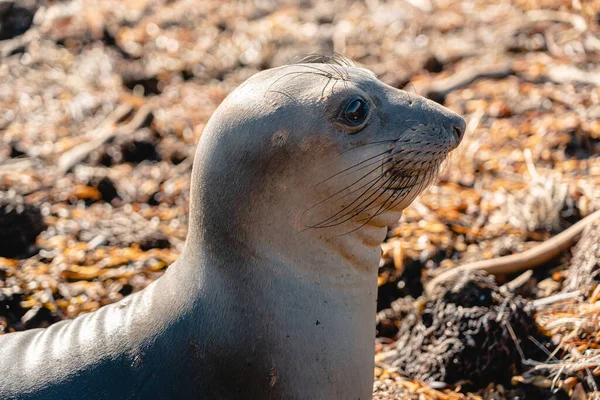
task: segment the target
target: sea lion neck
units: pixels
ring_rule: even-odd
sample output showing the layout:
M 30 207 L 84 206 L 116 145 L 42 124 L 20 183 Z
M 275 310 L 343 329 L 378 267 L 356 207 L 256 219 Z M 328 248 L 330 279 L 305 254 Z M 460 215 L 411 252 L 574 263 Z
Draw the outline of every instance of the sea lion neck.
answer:
M 350 398 L 358 393 L 363 399 L 371 391 L 377 286 L 377 268 L 380 255 L 379 245 L 386 235 L 386 228 L 372 224 L 350 223 L 340 230 L 309 228 L 297 224 L 298 218 L 310 204 L 299 193 L 307 193 L 303 182 L 284 179 L 291 176 L 282 158 L 254 160 L 245 150 L 223 142 L 215 131 L 207 131 L 199 143 L 192 178 L 189 231 L 184 252 L 163 278 L 165 282 L 184 290 L 185 311 L 176 323 L 185 325 L 196 343 L 201 343 L 207 337 L 219 336 L 218 358 L 209 358 L 205 361 L 213 366 L 214 377 L 229 377 L 226 382 L 213 382 L 216 387 L 244 387 L 246 398 L 282 398 L 306 396 L 310 398 Z M 359 365 L 340 373 L 339 365 Z M 271 173 L 263 174 L 260 166 L 266 164 Z M 240 359 L 244 360 L 243 364 L 223 361 Z M 291 154 L 286 165 L 295 166 Z M 295 196 L 290 187 L 299 191 Z M 306 387 L 308 381 L 315 389 Z
M 213 132 L 209 131 L 201 140 L 198 146 L 192 178 L 189 230 L 182 258 L 190 261 L 183 264 L 194 274 L 201 268 L 229 268 L 220 266 L 235 263 L 237 272 L 255 262 L 277 269 L 284 265 L 294 266 L 290 272 L 297 278 L 311 281 L 336 280 L 351 276 L 353 271 L 359 272 L 357 277 L 368 271 L 369 281 L 376 273 L 380 252 L 379 244 L 385 239 L 387 228 L 376 221 L 365 225 L 362 221 L 351 221 L 337 228 L 312 228 L 304 226 L 299 220 L 310 204 L 302 194 L 311 189 L 307 183 L 290 179 L 288 166 L 293 164 L 293 156 L 256 161 L 250 168 L 247 160 L 251 157 L 241 149 L 233 149 L 230 144 L 226 144 Z M 255 165 L 261 163 L 269 173 L 265 174 Z M 210 260 L 204 267 L 199 260 Z

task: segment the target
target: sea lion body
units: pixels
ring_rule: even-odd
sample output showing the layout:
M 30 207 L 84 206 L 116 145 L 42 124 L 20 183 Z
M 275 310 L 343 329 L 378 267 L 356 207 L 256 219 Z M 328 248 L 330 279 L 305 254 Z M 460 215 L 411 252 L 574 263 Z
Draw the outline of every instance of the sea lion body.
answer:
M 465 125 L 460 117 L 435 103 L 381 83 L 371 72 L 350 66 L 314 63 L 285 66 L 257 74 L 234 91 L 213 114 L 199 142 L 193 168 L 188 239 L 182 255 L 161 278 L 141 292 L 89 314 L 42 329 L 0 336 L 0 399 L 366 399 L 371 397 L 379 246 L 404 209 L 433 178 L 442 160 L 459 144 Z

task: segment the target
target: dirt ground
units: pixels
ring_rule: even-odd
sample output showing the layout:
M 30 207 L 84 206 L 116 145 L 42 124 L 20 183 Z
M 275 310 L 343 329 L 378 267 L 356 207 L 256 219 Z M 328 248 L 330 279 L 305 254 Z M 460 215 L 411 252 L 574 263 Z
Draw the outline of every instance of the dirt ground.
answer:
M 383 244 L 380 267 L 374 399 L 600 399 L 600 223 L 587 229 L 579 245 L 526 275 L 493 277 L 480 274 L 465 276 L 428 297 L 423 294 L 423 284 L 443 270 L 468 262 L 522 252 L 559 233 L 600 207 L 600 0 L 525 0 L 463 1 L 441 0 L 292 1 L 88 0 L 0 0 L 0 333 L 45 326 L 93 310 L 142 289 L 162 274 L 180 253 L 186 235 L 189 181 L 195 145 L 210 115 L 229 92 L 255 72 L 292 62 L 306 54 L 336 52 L 375 72 L 387 84 L 426 96 L 462 114 L 468 123 L 464 141 L 445 166 L 438 182 L 411 206 Z

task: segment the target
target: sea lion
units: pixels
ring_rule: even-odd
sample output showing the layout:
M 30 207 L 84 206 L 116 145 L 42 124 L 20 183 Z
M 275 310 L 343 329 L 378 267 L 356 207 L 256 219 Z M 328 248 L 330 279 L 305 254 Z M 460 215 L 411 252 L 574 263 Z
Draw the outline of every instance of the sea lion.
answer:
M 372 72 L 345 64 L 299 63 L 257 73 L 229 95 L 213 114 L 199 141 L 192 174 L 189 231 L 183 253 L 162 277 L 144 290 L 97 311 L 41 329 L 0 336 L 0 399 L 370 399 L 373 380 L 377 276 L 381 242 L 386 238 L 387 227 L 397 222 L 403 209 L 432 181 L 441 163 L 460 142 L 466 125 L 460 116 L 422 97 L 382 84 Z

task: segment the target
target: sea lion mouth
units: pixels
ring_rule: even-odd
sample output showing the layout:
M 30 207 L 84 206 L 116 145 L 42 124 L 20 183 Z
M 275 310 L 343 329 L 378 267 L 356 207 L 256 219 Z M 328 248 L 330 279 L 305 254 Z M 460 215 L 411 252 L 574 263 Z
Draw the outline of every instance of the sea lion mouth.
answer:
M 424 177 L 418 177 L 420 178 L 418 182 L 413 184 L 405 185 L 392 185 L 382 188 L 386 191 L 398 193 L 396 192 L 407 192 L 421 185 L 425 186 L 429 184 L 429 179 L 428 179 Z
M 439 171 L 441 165 L 447 158 L 438 156 L 433 158 L 429 157 L 425 158 L 400 158 L 388 157 L 382 163 L 381 170 L 386 180 L 385 191 L 409 191 L 419 187 L 424 188 L 433 182 Z
M 349 172 L 370 168 L 370 163 L 374 157 L 380 165 L 345 187 L 310 207 L 306 211 L 313 209 L 322 204 L 338 201 L 342 202 L 342 207 L 317 223 L 308 225 L 307 228 L 326 228 L 338 226 L 358 217 L 358 221 L 364 222 L 362 226 L 372 219 L 384 213 L 405 208 L 407 199 L 422 192 L 435 180 L 441 164 L 446 158 L 447 152 L 438 152 L 404 148 L 397 151 L 389 150 L 380 160 L 381 154 L 368 158 L 331 176 L 320 184 Z

